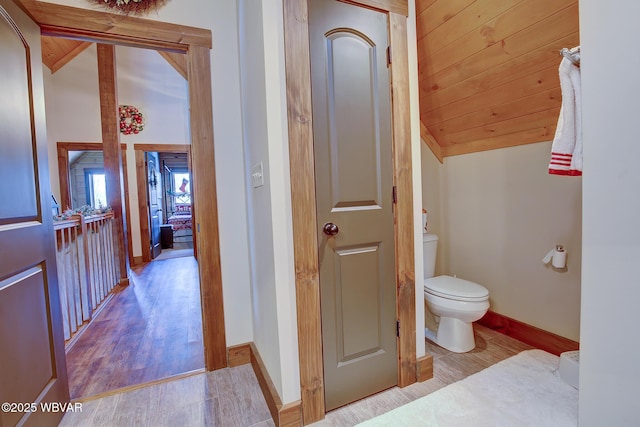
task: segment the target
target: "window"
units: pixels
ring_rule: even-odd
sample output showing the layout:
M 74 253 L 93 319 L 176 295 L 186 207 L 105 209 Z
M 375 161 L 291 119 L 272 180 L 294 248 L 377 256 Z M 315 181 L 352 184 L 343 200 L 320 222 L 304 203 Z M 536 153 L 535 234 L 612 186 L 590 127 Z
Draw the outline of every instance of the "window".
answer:
M 173 184 L 172 185 L 176 204 L 191 204 L 190 185 L 190 177 L 188 172 L 174 172 L 172 175 Z
M 86 186 L 87 204 L 97 209 L 100 208 L 107 207 L 106 186 L 106 180 L 104 172 L 102 169 L 85 169 L 85 180 Z

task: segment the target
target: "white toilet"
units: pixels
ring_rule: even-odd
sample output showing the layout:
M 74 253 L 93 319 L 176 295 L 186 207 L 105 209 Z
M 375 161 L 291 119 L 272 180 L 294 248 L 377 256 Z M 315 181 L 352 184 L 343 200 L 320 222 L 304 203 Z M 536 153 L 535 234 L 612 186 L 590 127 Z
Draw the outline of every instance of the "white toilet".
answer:
M 479 320 L 487 311 L 489 307 L 489 293 L 486 288 L 476 283 L 458 278 L 445 275 L 434 277 L 438 237 L 434 234 L 423 234 L 424 282 L 424 295 L 428 310 L 436 317 L 437 327 L 435 331 L 425 327 L 425 337 L 440 346 L 453 352 L 462 353 L 470 351 L 475 347 L 475 343 L 472 322 Z

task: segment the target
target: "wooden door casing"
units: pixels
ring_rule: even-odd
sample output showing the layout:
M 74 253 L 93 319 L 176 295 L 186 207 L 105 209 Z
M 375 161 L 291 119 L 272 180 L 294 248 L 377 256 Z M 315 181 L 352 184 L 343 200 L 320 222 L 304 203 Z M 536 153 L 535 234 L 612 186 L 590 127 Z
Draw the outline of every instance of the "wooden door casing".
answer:
M 294 238 L 294 252 L 296 276 L 296 303 L 299 349 L 302 413 L 304 425 L 323 419 L 325 415 L 318 265 L 318 247 L 314 191 L 313 133 L 307 0 L 284 0 L 284 18 L 289 154 L 291 173 L 292 218 Z M 401 325 L 398 340 L 398 387 L 406 387 L 416 381 L 416 348 L 413 201 L 410 112 L 409 103 L 410 92 L 409 83 L 407 25 L 408 6 L 406 0 L 351 0 L 347 2 L 387 12 L 389 16 L 390 44 L 394 59 L 391 63 L 394 155 L 394 181 L 399 195 L 395 210 L 396 234 L 397 315 Z
M 317 225 L 319 245 L 325 393 L 326 410 L 330 410 L 397 385 L 396 304 L 393 199 L 393 168 L 389 71 L 387 67 L 388 25 L 387 14 L 335 1 L 309 0 L 309 34 L 310 38 L 316 184 Z M 336 223 L 340 231 L 334 236 L 327 236 L 322 229 L 325 223 Z
M 227 367 L 227 355 L 219 239 L 213 127 L 210 51 L 212 47 L 212 35 L 210 30 L 128 16 L 120 16 L 115 21 L 111 13 L 77 8 L 56 4 L 31 0 L 13 0 L 37 22 L 45 35 L 76 38 L 81 37 L 86 40 L 183 53 L 186 57 L 189 100 L 193 181 L 193 219 L 196 229 L 194 240 L 194 252 L 197 244 L 203 315 L 203 330 L 205 342 L 205 363 L 207 371 Z

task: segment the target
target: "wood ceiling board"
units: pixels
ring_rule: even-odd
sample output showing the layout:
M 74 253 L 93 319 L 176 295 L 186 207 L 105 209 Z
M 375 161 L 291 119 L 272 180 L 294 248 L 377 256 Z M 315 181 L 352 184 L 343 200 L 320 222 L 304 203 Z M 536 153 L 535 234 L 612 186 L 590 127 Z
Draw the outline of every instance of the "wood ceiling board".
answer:
M 471 142 L 464 144 L 456 144 L 442 147 L 442 153 L 444 157 L 472 153 L 522 145 L 552 140 L 555 130 L 555 125 L 550 125 L 537 128 L 524 130 L 513 134 L 504 135 Z
M 432 76 L 426 74 L 424 68 L 418 69 L 422 73 L 419 78 L 420 85 L 424 88 L 426 82 L 439 82 L 445 87 L 470 78 L 504 64 L 509 64 L 520 56 L 530 54 L 541 46 L 545 46 L 575 33 L 577 29 L 563 16 L 554 15 L 554 24 L 547 27 L 532 26 L 504 40 L 502 44 L 495 44 Z M 559 65 L 558 52 L 549 51 L 548 55 Z M 427 61 L 424 57 L 419 57 L 419 63 Z M 440 87 L 437 83 L 426 87 Z M 433 105 L 429 108 L 437 108 L 439 105 Z M 577 20 L 577 10 L 574 18 Z
M 522 54 L 541 44 L 545 44 L 560 37 L 571 33 L 576 30 L 573 18 L 578 16 L 578 7 L 574 0 L 539 0 L 521 3 L 485 25 L 457 40 L 446 48 L 435 53 L 430 46 L 431 57 L 426 66 L 426 75 L 432 75 L 456 64 L 466 59 L 477 55 L 481 57 L 488 48 L 497 46 L 503 50 L 503 61 L 507 61 L 518 54 Z M 523 49 L 521 43 L 516 44 L 510 41 L 523 39 L 523 34 L 529 34 L 532 39 L 526 40 L 527 48 Z M 538 8 L 538 3 L 544 2 L 551 2 L 546 11 Z M 550 37 L 545 32 L 550 32 L 554 35 Z M 566 2 L 572 3 L 568 8 Z M 428 44 L 428 36 L 424 39 Z M 493 66 L 489 62 L 486 67 Z
M 44 64 L 54 73 L 60 69 L 91 45 L 90 42 L 54 37 L 42 36 L 42 59 Z
M 433 100 L 421 96 L 420 102 L 421 116 L 429 115 L 431 121 L 424 121 L 428 126 L 436 122 L 439 122 L 460 115 L 465 114 L 469 112 L 466 98 L 455 101 L 444 106 L 437 105 Z M 493 98 L 496 97 L 494 88 L 490 95 L 483 95 L 483 91 L 474 96 L 481 96 L 480 102 L 470 108 L 482 108 L 488 104 L 493 105 L 501 104 L 505 102 L 504 97 L 508 98 L 512 96 L 521 97 L 535 92 L 528 91 L 523 91 L 524 88 L 519 88 L 511 81 L 510 86 L 515 92 L 511 94 L 497 94 L 498 98 L 502 97 L 498 102 L 494 102 Z M 559 57 L 550 52 L 550 56 L 557 58 L 551 67 L 552 71 L 544 72 L 537 72 L 542 75 L 537 83 L 540 84 L 552 81 L 559 85 L 557 69 L 560 62 Z M 465 103 L 461 107 L 467 111 L 454 111 L 455 115 L 450 115 L 452 109 L 456 108 L 454 104 L 460 104 L 461 100 Z M 484 68 L 479 64 L 472 64 L 480 70 Z M 530 82 L 531 78 L 525 78 L 522 82 Z M 442 114 L 442 110 L 449 111 L 449 113 Z
M 517 57 L 510 61 L 491 68 L 463 80 L 457 80 L 453 74 L 445 75 L 442 80 L 429 80 L 430 85 L 420 85 L 420 95 L 429 103 L 425 105 L 427 110 L 432 110 L 431 106 L 444 106 L 459 99 L 474 95 L 486 90 L 494 88 L 546 68 L 559 65 L 559 52 L 562 47 L 573 46 L 579 43 L 579 36 L 577 32 L 569 36 L 564 37 L 538 49 Z
M 420 15 L 426 9 L 436 2 L 438 0 L 416 0 L 415 5 L 416 3 L 416 16 Z
M 501 14 L 527 0 L 477 0 L 456 15 L 436 28 L 424 37 L 428 40 L 429 50 L 435 54 L 440 50 L 453 43 L 457 40 L 470 33 L 476 33 L 480 31 L 482 27 L 490 26 L 490 22 Z
M 420 39 L 443 23 L 447 21 L 474 2 L 476 0 L 436 0 L 431 6 L 425 9 L 416 17 L 417 21 L 417 38 Z
M 558 70 L 561 58 L 558 53 L 561 48 L 579 45 L 578 0 L 417 0 L 416 5 L 417 14 L 419 93 L 420 118 L 429 140 L 439 144 L 441 157 L 550 140 L 553 136 L 561 103 Z
M 462 116 L 440 123 L 431 127 L 430 131 L 434 138 L 438 140 L 447 138 L 447 136 L 463 130 L 470 129 L 490 123 L 494 123 L 543 111 L 557 108 L 561 99 L 561 93 L 560 86 L 547 91 L 536 94 L 494 107 L 478 110 L 466 115 Z
M 435 110 L 423 112 L 421 115 L 422 120 L 430 127 L 438 123 L 493 106 L 501 105 L 530 95 L 548 90 L 559 86 L 558 71 L 557 64 L 543 70 L 500 86 L 457 101 Z
M 492 123 L 488 123 L 478 127 L 464 130 L 447 135 L 448 142 L 452 144 L 464 144 L 476 141 L 489 139 L 495 137 L 513 134 L 526 129 L 537 128 L 545 126 L 555 126 L 557 123 L 560 107 L 529 114 L 506 120 Z

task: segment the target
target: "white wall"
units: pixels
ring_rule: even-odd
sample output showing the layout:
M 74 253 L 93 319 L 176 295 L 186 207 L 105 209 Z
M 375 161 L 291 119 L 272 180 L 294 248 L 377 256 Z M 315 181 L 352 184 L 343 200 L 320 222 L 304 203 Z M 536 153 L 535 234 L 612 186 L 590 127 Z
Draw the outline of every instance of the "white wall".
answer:
M 52 190 L 56 198 L 60 202 L 60 190 L 57 159 L 56 142 L 101 142 L 100 117 L 100 103 L 98 95 L 98 80 L 95 45 L 80 54 L 72 61 L 54 74 L 43 64 L 43 72 L 45 92 L 45 101 L 47 120 L 47 135 L 49 150 L 49 171 Z M 60 208 L 65 209 L 66 205 Z
M 547 171 L 551 143 L 547 142 L 446 158 L 440 165 L 425 143 L 422 150 L 423 186 L 423 203 L 429 214 L 429 232 L 440 236 L 435 274 L 455 274 L 482 284 L 490 290 L 491 310 L 576 341 L 580 338 L 581 251 L 581 178 L 549 175 Z M 542 264 L 541 259 L 556 243 L 565 245 L 569 255 L 567 272 L 556 272 Z
M 443 258 L 443 272 L 480 283 L 489 290 L 491 310 L 564 337 L 578 341 L 580 322 L 581 218 L 581 178 L 549 175 L 547 170 L 552 144 L 547 142 L 449 157 L 444 161 L 442 188 L 443 216 L 446 220 L 441 229 L 439 250 Z M 563 244 L 568 254 L 568 271 L 556 272 L 540 261 L 557 244 Z
M 159 10 L 144 18 L 212 30 L 213 48 L 211 53 L 213 112 L 218 205 L 219 212 L 221 260 L 225 314 L 226 337 L 228 346 L 253 341 L 250 287 L 249 254 L 245 189 L 244 156 L 242 141 L 241 105 L 238 40 L 238 14 L 236 1 L 184 0 L 169 2 Z M 84 0 L 48 0 L 54 3 L 89 9 L 101 8 Z
M 283 402 L 288 403 L 300 399 L 294 265 L 293 260 L 293 236 L 291 216 L 291 194 L 289 178 L 288 141 L 287 136 L 284 49 L 281 0 L 241 0 L 240 5 L 240 27 L 244 138 L 247 176 L 251 174 L 252 167 L 262 161 L 265 186 L 253 188 L 249 178 L 247 185 L 251 245 L 254 342 Z
M 419 358 L 425 355 L 426 351 L 424 343 L 424 324 L 425 320 L 423 286 L 423 275 L 422 216 L 422 179 L 420 125 L 419 108 L 419 95 L 417 56 L 416 12 L 414 1 L 409 1 L 409 12 L 407 24 L 410 99 L 412 163 L 414 215 L 414 242 L 416 321 L 416 357 Z
M 436 262 L 436 275 L 444 274 L 444 252 L 443 245 L 445 240 L 443 235 L 446 224 L 446 219 L 444 214 L 445 206 L 443 191 L 444 173 L 444 167 L 437 159 L 425 143 L 421 143 L 421 157 L 422 185 L 421 204 L 420 209 L 427 209 L 427 231 L 442 237 L 439 241 L 439 245 Z M 422 235 L 419 240 L 422 242 Z
M 638 328 L 640 324 L 640 227 L 638 223 L 640 208 L 640 169 L 638 163 L 640 148 L 637 137 L 640 57 L 638 17 L 640 13 L 640 4 L 635 0 L 613 0 L 605 3 L 598 0 L 580 0 L 580 15 L 582 62 L 584 165 L 583 190 L 583 252 L 579 422 L 581 426 L 632 426 L 638 424 L 637 390 L 640 379 Z

